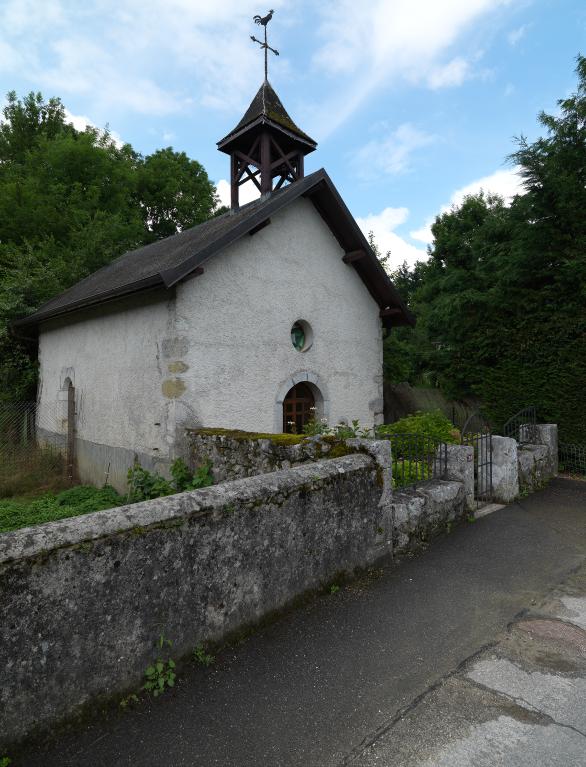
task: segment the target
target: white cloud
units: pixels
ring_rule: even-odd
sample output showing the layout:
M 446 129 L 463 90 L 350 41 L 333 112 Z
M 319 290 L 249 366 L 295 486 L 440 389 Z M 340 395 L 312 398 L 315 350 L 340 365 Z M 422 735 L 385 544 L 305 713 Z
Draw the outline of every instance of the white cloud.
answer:
M 455 191 L 450 198 L 449 202 L 441 207 L 440 214 L 447 212 L 453 207 L 460 206 L 466 196 L 477 194 L 481 191 L 499 195 L 504 198 L 505 203 L 510 203 L 513 197 L 524 193 L 524 188 L 517 167 L 509 170 L 501 170 L 473 181 Z M 434 219 L 430 219 L 419 229 L 410 232 L 410 238 L 429 245 L 433 240 L 431 226 Z
M 14 57 L 9 55 L 11 48 L 19 52 L 20 68 L 35 88 L 42 87 L 56 91 L 63 95 L 74 94 L 89 97 L 97 111 L 107 115 L 114 108 L 129 110 L 143 114 L 164 115 L 184 111 L 197 103 L 229 110 L 240 108 L 261 77 L 262 60 L 249 39 L 252 17 L 258 10 L 256 0 L 224 0 L 214 3 L 204 0 L 100 0 L 90 3 L 74 3 L 69 0 L 5 0 L 0 6 L 0 24 L 3 40 L 0 56 L 0 75 L 14 67 Z M 182 83 L 186 73 L 190 74 L 189 87 L 165 87 L 168 81 Z M 273 0 L 272 5 L 278 9 L 287 0 Z
M 65 119 L 70 124 L 78 131 L 83 132 L 87 127 L 96 128 L 101 131 L 104 129 L 98 127 L 91 119 L 83 115 L 75 115 L 65 108 Z M 124 143 L 120 135 L 116 132 L 108 128 L 108 132 L 114 144 L 120 148 L 124 145 Z
M 430 88 L 436 90 L 445 87 L 452 87 L 461 85 L 470 75 L 470 65 L 465 59 L 458 57 L 453 59 L 446 65 L 432 71 L 428 77 L 428 83 Z
M 383 254 L 390 250 L 391 254 L 390 263 L 390 268 L 395 269 L 405 261 L 412 266 L 416 261 L 428 259 L 426 251 L 416 247 L 406 241 L 394 231 L 399 226 L 407 220 L 409 213 L 408 209 L 403 207 L 399 208 L 387 207 L 378 214 L 370 214 L 365 217 L 360 217 L 356 219 L 366 237 L 372 231 L 377 244 Z
M 481 190 L 487 193 L 497 194 L 504 198 L 505 202 L 509 203 L 515 195 L 524 193 L 524 188 L 517 168 L 506 170 L 500 170 L 476 180 L 456 190 L 451 196 L 449 205 L 444 209 L 446 210 L 453 205 L 460 206 L 466 196 L 479 193 Z
M 409 169 L 411 156 L 413 152 L 434 142 L 435 137 L 420 130 L 409 123 L 404 123 L 385 138 L 372 140 L 357 151 L 351 160 L 357 174 L 361 177 L 367 179 L 373 178 L 381 173 L 398 174 L 405 172 Z
M 327 108 L 322 108 L 322 137 L 333 131 L 348 118 L 371 93 L 381 86 L 400 82 L 424 83 L 433 88 L 459 84 L 470 75 L 470 69 L 463 56 L 453 56 L 452 48 L 483 17 L 509 4 L 510 0 L 434 0 L 372 0 L 367 7 L 352 0 L 331 0 L 323 4 L 319 12 L 321 19 L 318 32 L 324 42 L 313 59 L 316 67 L 332 76 L 343 78 L 342 90 Z
M 515 46 L 525 35 L 527 31 L 527 25 L 523 25 L 518 28 L 510 32 L 507 37 L 508 41 L 511 46 Z
M 250 180 L 239 188 L 239 202 L 241 206 L 256 199 L 260 196 L 260 193 L 254 184 Z M 230 208 L 231 202 L 231 187 L 229 181 L 222 179 L 216 183 L 217 193 L 220 199 L 220 205 L 224 205 Z

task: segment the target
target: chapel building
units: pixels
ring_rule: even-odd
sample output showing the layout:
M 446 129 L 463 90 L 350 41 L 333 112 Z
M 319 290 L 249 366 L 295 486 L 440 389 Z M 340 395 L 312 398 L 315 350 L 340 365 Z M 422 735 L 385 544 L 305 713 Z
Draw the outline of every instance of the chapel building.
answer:
M 116 489 L 125 491 L 127 470 L 136 459 L 147 469 L 163 470 L 186 451 L 185 429 L 199 427 L 235 429 L 256 432 L 301 432 L 310 418 L 325 419 L 331 424 L 357 419 L 366 427 L 383 421 L 382 332 L 415 322 L 324 169 L 305 175 L 305 157 L 316 149 L 316 142 L 294 123 L 266 78 L 242 119 L 217 145 L 230 161 L 231 210 L 207 222 L 125 254 L 45 304 L 38 311 L 18 323 L 21 331 L 38 333 L 40 375 L 38 391 L 39 420 L 61 408 L 44 437 L 57 440 L 74 417 L 76 470 L 79 480 L 102 485 L 106 472 Z M 238 203 L 243 183 L 255 184 L 261 197 L 245 206 Z

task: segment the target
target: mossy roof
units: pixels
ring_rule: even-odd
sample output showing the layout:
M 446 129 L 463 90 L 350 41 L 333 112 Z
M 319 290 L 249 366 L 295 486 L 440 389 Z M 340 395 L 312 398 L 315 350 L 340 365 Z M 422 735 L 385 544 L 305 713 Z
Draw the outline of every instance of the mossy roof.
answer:
M 218 143 L 221 145 L 229 138 L 260 118 L 264 118 L 284 128 L 312 145 L 317 146 L 316 142 L 296 125 L 284 107 L 277 94 L 269 82 L 265 79 L 244 115 L 234 129 Z
M 168 289 L 187 278 L 230 244 L 250 233 L 264 222 L 270 222 L 271 216 L 307 194 L 345 252 L 362 249 L 366 257 L 352 264 L 381 309 L 394 306 L 401 310 L 398 317 L 384 319 L 385 326 L 389 327 L 393 324 L 414 324 L 415 320 L 403 302 L 326 172 L 321 169 L 298 181 L 246 205 L 174 235 L 126 253 L 49 301 L 34 313 L 13 323 L 14 327 L 35 327 L 45 320 L 149 289 L 158 288 Z

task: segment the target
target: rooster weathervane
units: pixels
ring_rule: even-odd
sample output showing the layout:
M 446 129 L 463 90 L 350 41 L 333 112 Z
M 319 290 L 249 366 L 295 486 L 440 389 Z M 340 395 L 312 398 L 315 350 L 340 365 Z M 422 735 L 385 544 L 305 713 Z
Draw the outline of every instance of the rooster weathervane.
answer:
M 275 49 L 268 45 L 267 38 L 267 24 L 271 21 L 274 11 L 271 9 L 266 16 L 262 17 L 259 15 L 255 15 L 253 19 L 255 23 L 264 27 L 264 42 L 258 39 L 253 35 L 251 35 L 251 40 L 260 45 L 261 49 L 264 49 L 265 80 L 268 80 L 268 50 L 272 51 L 277 57 L 280 53 Z

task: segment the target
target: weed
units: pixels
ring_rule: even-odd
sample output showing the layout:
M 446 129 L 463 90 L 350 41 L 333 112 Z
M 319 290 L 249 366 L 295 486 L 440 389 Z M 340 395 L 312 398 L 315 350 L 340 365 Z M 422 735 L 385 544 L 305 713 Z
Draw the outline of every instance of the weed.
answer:
M 10 758 L 6 756 L 2 757 L 0 757 L 0 767 L 9 767 L 9 766 L 12 762 Z
M 447 522 L 446 525 L 446 533 L 449 534 L 451 533 L 452 528 L 452 524 L 451 522 Z
M 166 688 L 174 686 L 176 677 L 175 670 L 175 662 L 170 658 L 165 659 L 159 656 L 152 665 L 148 666 L 145 672 L 146 681 L 143 687 L 143 689 L 157 697 L 164 692 Z M 162 633 L 156 645 L 160 653 L 165 645 L 171 646 L 171 641 L 166 639 Z
M 476 518 L 474 514 L 471 514 L 467 516 L 467 521 L 470 523 L 474 523 L 476 520 Z
M 132 703 L 138 703 L 139 699 L 136 694 L 131 694 L 123 698 L 122 698 L 119 704 L 120 708 L 125 709 Z
M 143 468 L 137 460 L 127 474 L 129 488 L 128 497 L 129 502 L 137 502 L 166 496 L 181 492 L 202 488 L 213 484 L 213 478 L 211 472 L 211 463 L 206 462 L 192 472 L 184 461 L 180 458 L 173 462 L 170 469 L 173 480 L 169 481 L 157 473 L 153 473 Z
M 215 661 L 215 657 L 205 651 L 204 645 L 199 645 L 194 648 L 193 653 L 194 660 L 198 663 L 207 667 L 211 666 Z
M 330 594 L 335 594 L 340 590 L 340 586 L 336 584 L 332 584 L 330 588 Z

